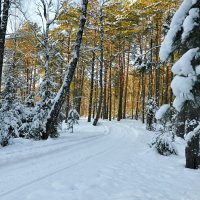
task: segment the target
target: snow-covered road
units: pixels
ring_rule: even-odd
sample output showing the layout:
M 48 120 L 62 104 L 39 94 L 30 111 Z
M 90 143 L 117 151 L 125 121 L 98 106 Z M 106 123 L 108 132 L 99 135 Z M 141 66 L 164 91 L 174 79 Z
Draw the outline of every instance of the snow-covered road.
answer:
M 29 140 L 15 139 L 14 144 L 0 150 L 0 199 L 5 200 L 108 200 L 200 200 L 200 170 L 190 170 L 184 168 L 183 141 L 178 140 L 177 145 L 179 149 L 179 156 L 162 157 L 157 154 L 151 149 L 147 145 L 151 139 L 152 133 L 145 131 L 143 126 L 138 121 L 127 120 L 120 122 L 101 122 L 100 126 L 94 127 L 81 119 L 80 125 L 75 127 L 75 134 L 69 134 L 64 130 L 60 138 L 55 140 L 39 141 L 35 142 Z

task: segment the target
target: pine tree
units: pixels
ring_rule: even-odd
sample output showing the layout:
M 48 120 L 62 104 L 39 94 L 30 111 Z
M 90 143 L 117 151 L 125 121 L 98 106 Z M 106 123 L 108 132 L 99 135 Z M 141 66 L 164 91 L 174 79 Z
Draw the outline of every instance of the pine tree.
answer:
M 37 140 L 40 140 L 42 136 L 43 133 L 45 133 L 46 129 L 45 125 L 47 120 L 48 114 L 53 104 L 54 100 L 53 101 L 54 96 L 53 89 L 55 87 L 55 83 L 52 79 L 51 77 L 46 77 L 42 82 L 40 86 L 40 90 L 39 93 L 41 99 L 36 105 L 34 109 L 34 115 L 31 126 L 29 134 L 29 136 Z M 49 135 L 52 137 L 57 137 L 59 136 L 58 132 L 56 132 Z
M 179 123 L 185 123 L 185 133 L 188 139 L 187 144 L 185 151 L 186 157 L 186 167 L 188 168 L 197 169 L 199 164 L 198 162 L 199 150 L 199 134 L 200 132 L 198 128 L 200 120 L 200 74 L 199 70 L 200 58 L 200 39 L 199 35 L 200 29 L 200 0 L 184 0 L 172 19 L 171 25 L 169 30 L 161 47 L 160 56 L 162 61 L 165 61 L 175 50 L 180 49 L 182 56 L 174 65 L 172 69 L 173 73 L 176 75 L 173 80 L 171 85 L 172 85 L 173 92 L 176 98 L 173 103 L 174 107 L 181 113 L 186 116 L 180 118 L 185 120 Z
M 27 97 L 25 100 L 25 105 L 23 107 L 22 120 L 22 124 L 19 129 L 19 136 L 22 137 L 28 138 L 32 138 L 31 132 L 31 128 L 33 121 L 34 115 L 35 117 L 34 107 L 35 105 L 34 94 L 32 91 Z
M 177 151 L 176 148 L 174 144 L 175 136 L 175 128 L 174 130 L 175 119 L 176 113 L 173 107 L 169 107 L 171 106 L 167 104 L 163 104 L 165 105 L 162 105 L 158 111 L 157 111 L 155 116 L 157 121 L 157 134 L 155 138 L 153 140 L 151 144 L 152 147 L 156 148 L 159 154 L 167 156 L 173 154 L 177 155 Z
M 5 146 L 9 144 L 10 137 L 11 138 L 15 138 L 19 136 L 19 134 L 18 129 L 21 124 L 21 116 L 22 112 L 21 105 L 19 101 L 19 99 L 16 94 L 16 85 L 13 77 L 12 76 L 8 76 L 6 79 L 5 87 L 3 92 L 2 95 L 1 105 L 0 114 L 0 144 L 1 146 Z

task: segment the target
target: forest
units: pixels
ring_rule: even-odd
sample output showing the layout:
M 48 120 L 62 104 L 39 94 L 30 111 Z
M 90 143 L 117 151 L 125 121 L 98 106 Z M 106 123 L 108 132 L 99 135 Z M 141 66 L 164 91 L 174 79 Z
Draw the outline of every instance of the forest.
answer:
M 150 147 L 156 149 L 157 153 L 165 156 L 178 155 L 175 142 L 178 138 L 185 141 L 184 159 L 186 168 L 198 169 L 200 165 L 200 135 L 200 25 L 200 0 L 83 0 L 79 1 L 67 0 L 2 0 L 0 10 L 0 151 L 5 147 L 12 146 L 13 139 L 34 140 L 34 141 L 61 138 L 63 122 L 69 131 L 73 132 L 78 123 L 79 119 L 86 119 L 92 130 L 98 130 L 102 123 L 122 123 L 126 120 L 141 122 L 149 133 L 154 136 L 152 141 L 147 141 Z
M 39 198 L 46 200 L 100 200 L 113 200 L 117 199 L 130 200 L 177 200 L 182 199 L 189 200 L 199 200 L 200 156 L 200 19 L 200 0 L 0 0 L 0 177 L 0 199 L 7 200 L 35 200 Z

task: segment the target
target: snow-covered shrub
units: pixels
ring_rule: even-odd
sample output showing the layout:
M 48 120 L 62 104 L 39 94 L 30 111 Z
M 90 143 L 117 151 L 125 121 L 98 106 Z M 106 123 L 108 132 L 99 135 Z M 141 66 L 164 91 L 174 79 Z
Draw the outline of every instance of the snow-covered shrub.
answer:
M 153 131 L 154 129 L 155 114 L 157 109 L 156 102 L 151 98 L 150 98 L 147 103 L 146 110 L 146 115 L 147 113 L 146 120 L 146 129 L 150 131 Z
M 48 114 L 44 108 L 46 106 L 40 102 L 39 102 L 34 109 L 34 115 L 30 128 L 29 134 L 27 136 L 28 138 L 32 138 L 36 140 L 40 140 L 42 136 L 43 132 L 47 131 L 46 130 L 46 126 L 44 125 L 46 125 L 45 121 L 47 118 L 47 114 Z
M 159 154 L 166 156 L 168 156 L 172 154 L 177 155 L 177 151 L 175 146 L 173 142 L 174 142 L 174 138 L 172 137 L 171 133 L 164 133 L 166 134 L 161 133 L 157 135 L 154 139 L 154 140 L 151 144 L 151 146 L 155 148 Z
M 31 92 L 27 97 L 25 100 L 25 105 L 30 108 L 34 107 L 35 106 L 35 102 L 34 97 L 35 96 L 34 92 Z
M 9 142 L 10 138 L 19 136 L 18 128 L 20 127 L 21 123 L 21 112 L 22 114 L 21 105 L 19 99 L 16 94 L 16 85 L 13 77 L 12 76 L 8 76 L 6 79 L 5 87 L 3 93 L 2 91 L 2 96 L 0 112 L 0 144 L 1 146 L 5 146 L 9 144 Z
M 162 105 L 158 111 L 157 111 L 155 116 L 157 120 L 157 131 L 159 131 L 163 133 L 167 132 L 171 132 L 174 136 L 175 134 L 175 129 L 176 123 L 175 125 L 176 120 L 177 112 L 173 106 L 172 108 L 169 104 L 165 104 L 163 105 Z
M 40 86 L 40 89 L 39 93 L 41 100 L 36 105 L 33 112 L 34 112 L 34 116 L 32 121 L 28 137 L 31 138 L 38 140 L 40 140 L 42 137 L 43 133 L 45 133 L 46 129 L 46 124 L 48 115 L 51 108 L 53 104 L 53 99 L 55 95 L 53 92 L 53 88 L 56 86 L 55 82 L 53 82 L 52 78 L 48 77 L 43 80 Z M 57 133 L 52 134 L 54 135 L 50 135 L 50 137 L 57 137 L 60 135 Z
M 175 127 L 174 121 L 175 123 L 175 117 L 176 113 L 174 108 L 167 104 L 166 104 L 162 106 L 161 106 L 159 110 L 156 112 L 157 126 L 157 134 L 155 138 L 153 140 L 151 144 L 152 147 L 156 148 L 159 154 L 167 156 L 171 154 L 175 154 L 176 156 L 177 152 L 175 145 L 174 147 L 175 131 Z
M 68 113 L 68 121 L 67 122 L 68 126 L 68 130 L 72 129 L 71 130 L 72 134 L 73 132 L 73 126 L 76 124 L 78 124 L 78 119 L 79 121 L 80 116 L 76 109 L 72 108 L 74 109 L 70 109 Z
M 33 120 L 35 114 L 34 109 L 35 102 L 34 101 L 34 94 L 32 91 L 27 97 L 25 100 L 25 105 L 23 107 L 22 120 L 22 124 L 19 129 L 19 136 L 21 137 L 30 138 L 30 131 Z

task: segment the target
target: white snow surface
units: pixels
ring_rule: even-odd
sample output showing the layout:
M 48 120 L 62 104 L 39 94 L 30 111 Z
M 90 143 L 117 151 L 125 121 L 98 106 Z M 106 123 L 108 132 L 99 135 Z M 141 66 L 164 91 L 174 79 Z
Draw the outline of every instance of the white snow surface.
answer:
M 199 70 L 195 65 L 195 70 L 194 70 L 192 65 L 192 61 L 194 57 L 199 57 L 199 48 L 194 48 L 189 50 L 175 63 L 172 68 L 172 72 L 178 76 L 176 76 L 174 77 L 172 82 L 171 85 L 173 92 L 176 97 L 173 103 L 173 105 L 176 109 L 176 110 L 180 111 L 183 105 L 186 100 L 192 100 L 195 98 L 194 97 L 191 91 L 197 79 L 197 76 L 199 72 Z
M 157 120 L 163 119 L 162 118 L 166 112 L 170 107 L 170 105 L 169 104 L 166 104 L 162 105 L 159 109 L 159 111 L 158 109 L 155 116 Z
M 171 87 L 173 91 L 173 92 L 176 97 L 173 103 L 173 105 L 177 111 L 180 111 L 185 101 L 190 100 L 194 100 L 194 97 L 191 91 L 195 83 L 194 79 L 196 78 L 192 76 L 187 77 L 179 76 L 175 76 L 173 80 L 172 79 Z
M 199 12 L 200 12 L 199 8 L 193 8 L 189 11 L 189 15 L 186 18 L 183 23 L 183 30 L 182 37 L 182 41 L 186 41 L 184 40 L 187 39 L 187 38 L 192 31 L 194 27 L 198 25 L 197 21 L 196 23 L 195 20 L 199 18 Z
M 196 75 L 200 75 L 200 65 L 199 65 L 195 67 L 195 69 Z
M 181 75 L 186 76 L 191 75 L 195 75 L 195 72 L 193 68 L 192 63 L 191 63 L 194 57 L 198 55 L 198 52 L 199 48 L 194 48 L 189 50 L 173 65 L 172 70 L 172 72 L 177 75 Z
M 198 0 L 184 0 L 179 8 L 174 15 L 172 19 L 172 21 L 170 25 L 170 28 L 164 40 L 161 45 L 160 51 L 159 53 L 161 61 L 166 61 L 170 54 L 173 52 L 174 48 L 173 46 L 174 40 L 178 31 L 180 31 L 182 27 L 186 17 L 190 9 L 197 1 Z
M 191 170 L 184 167 L 185 164 L 184 151 L 185 142 L 181 139 L 176 139 L 175 144 L 178 149 L 179 155 L 169 157 L 158 155 L 154 149 L 149 148 L 148 144 L 154 135 L 153 132 L 146 131 L 144 126 L 137 121 L 131 120 L 123 120 L 119 122 L 114 121 L 110 122 L 105 121 L 101 121 L 99 126 L 94 127 L 84 119 L 81 119 L 79 125 L 75 126 L 73 134 L 68 133 L 64 124 L 60 139 L 49 139 L 46 141 L 36 141 L 21 139 L 14 139 L 12 145 L 0 149 L 0 200 L 35 200 L 39 199 L 46 200 L 161 200 L 199 200 L 200 194 L 200 170 Z

